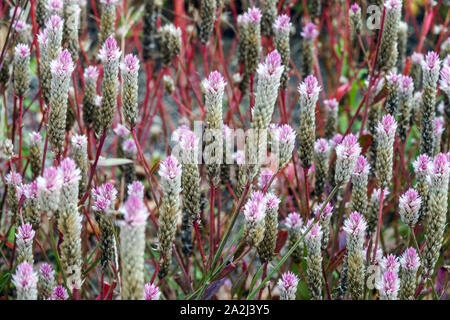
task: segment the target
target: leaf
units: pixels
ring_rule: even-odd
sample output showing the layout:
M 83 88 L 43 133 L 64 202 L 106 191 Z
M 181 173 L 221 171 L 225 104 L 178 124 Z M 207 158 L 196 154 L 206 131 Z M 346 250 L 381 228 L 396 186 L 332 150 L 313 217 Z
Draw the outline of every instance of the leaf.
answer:
M 203 298 L 204 300 L 208 300 L 214 295 L 215 295 L 220 288 L 222 286 L 226 279 L 224 278 L 218 281 L 215 281 L 208 285 L 205 290 Z
M 361 135 L 358 140 L 359 143 L 362 148 L 361 154 L 364 154 L 368 149 L 371 144 L 373 137 L 373 136 L 369 134 L 364 134 L 366 135 Z
M 288 232 L 284 230 L 281 230 L 278 232 L 276 244 L 275 251 L 276 254 L 279 253 L 286 242 L 288 234 Z
M 435 288 L 438 295 L 439 296 L 443 293 L 441 300 L 446 300 L 446 298 L 447 294 L 442 290 L 445 290 L 445 284 L 446 276 L 448 271 L 443 267 L 441 267 L 437 270 L 436 283 Z
M 100 157 L 98 161 L 97 166 L 117 166 L 134 163 L 134 161 L 129 159 L 121 158 L 111 158 L 107 159 L 102 157 Z

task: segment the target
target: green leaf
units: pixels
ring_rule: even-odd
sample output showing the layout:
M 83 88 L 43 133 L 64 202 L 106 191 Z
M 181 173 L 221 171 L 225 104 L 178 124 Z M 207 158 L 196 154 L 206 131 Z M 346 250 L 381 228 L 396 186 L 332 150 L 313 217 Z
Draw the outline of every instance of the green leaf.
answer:
M 97 166 L 117 166 L 134 163 L 134 161 L 129 159 L 121 158 L 111 158 L 107 159 L 102 157 L 100 157 L 98 161 Z

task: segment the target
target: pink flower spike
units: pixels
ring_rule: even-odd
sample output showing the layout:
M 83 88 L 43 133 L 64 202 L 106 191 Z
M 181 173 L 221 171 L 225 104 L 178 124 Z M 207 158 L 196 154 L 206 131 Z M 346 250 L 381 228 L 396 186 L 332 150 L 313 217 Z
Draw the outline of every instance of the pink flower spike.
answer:
M 289 214 L 288 215 L 285 223 L 288 229 L 292 229 L 299 230 L 302 228 L 303 223 L 301 217 L 298 213 L 294 212 Z
M 331 98 L 333 99 L 324 100 L 324 105 L 328 112 L 333 111 L 337 109 L 339 104 L 337 100 L 335 98 Z
M 329 152 L 330 150 L 330 146 L 327 140 L 322 138 L 321 138 L 317 140 L 314 145 L 314 149 L 317 154 L 325 154 Z
M 133 138 L 132 138 L 125 140 L 122 144 L 122 148 L 124 152 L 134 155 L 136 155 L 137 151 L 137 147 Z
M 422 63 L 423 68 L 431 70 L 440 68 L 440 63 L 439 54 L 433 51 L 429 51 L 431 52 L 428 52 L 424 60 Z
M 134 195 L 129 195 L 127 200 L 121 210 L 125 217 L 123 222 L 129 226 L 137 227 L 145 223 L 148 216 L 148 212 L 143 202 L 142 198 L 139 197 L 133 194 Z
M 399 214 L 404 223 L 412 227 L 417 223 L 419 216 L 419 212 L 421 205 L 422 200 L 417 191 L 411 188 L 401 196 L 399 200 Z
M 370 165 L 365 156 L 360 155 L 357 159 L 355 168 L 353 172 L 354 175 L 364 176 L 369 174 L 370 166 Z
M 345 137 L 340 144 L 338 144 L 336 148 L 336 152 L 338 157 L 342 157 L 343 159 L 347 159 L 355 157 L 357 158 L 361 152 L 361 148 L 357 140 L 356 136 L 352 135 L 354 134 L 350 134 L 346 136 Z
M 49 0 L 46 4 L 46 8 L 49 12 L 54 13 L 61 13 L 63 9 L 63 1 L 61 0 Z
M 52 193 L 57 191 L 61 188 L 63 181 L 62 177 L 59 172 L 59 170 L 55 167 L 49 167 L 45 169 L 44 168 L 44 173 L 43 177 L 38 177 L 37 179 L 37 183 L 39 191 L 44 190 Z
M 363 217 L 359 213 L 355 211 L 355 212 L 351 213 L 348 218 L 344 221 L 344 225 L 343 229 L 347 234 L 358 237 L 363 237 L 366 229 L 366 222 Z
M 411 77 L 402 75 L 400 80 L 399 87 L 400 92 L 406 95 L 409 95 L 413 93 L 414 87 L 413 79 Z
M 290 125 L 284 124 L 285 125 L 281 125 L 278 129 L 278 137 L 281 144 L 287 144 L 294 143 L 295 141 L 296 133 L 292 127 Z
M 72 73 L 74 69 L 74 66 L 70 52 L 68 50 L 64 49 L 60 54 L 57 59 L 51 61 L 50 66 L 51 72 L 53 76 L 64 78 L 65 77 L 69 77 Z
M 18 195 L 19 200 L 23 194 L 24 195 L 26 199 L 37 199 L 38 191 L 37 185 L 37 181 L 34 181 L 29 184 L 23 184 L 17 187 Z
M 84 135 L 73 135 L 71 139 L 72 145 L 80 146 L 83 147 L 87 146 L 87 137 Z
M 145 300 L 159 300 L 160 295 L 161 293 L 158 287 L 154 285 L 151 283 L 146 283 L 145 286 L 144 290 L 145 292 Z
M 448 97 L 449 95 L 450 97 L 450 66 L 448 65 L 444 65 L 440 73 L 440 80 L 439 85 L 440 83 L 440 89 L 446 93 Z
M 448 176 L 450 169 L 449 167 L 450 165 L 447 159 L 447 155 L 443 153 L 438 153 L 440 154 L 436 155 L 433 161 L 432 170 L 432 174 L 436 176 L 441 176 L 443 177 Z
M 169 156 L 161 163 L 159 171 L 159 175 L 165 179 L 175 179 L 179 176 L 181 175 L 181 166 L 176 158 L 172 156 Z
M 29 223 L 27 223 L 20 226 L 19 225 L 18 231 L 16 235 L 17 238 L 24 241 L 27 240 L 33 239 L 35 235 L 35 231 L 33 229 L 31 224 Z
M 128 195 L 131 196 L 137 197 L 141 199 L 143 199 L 144 195 L 144 188 L 143 184 L 139 181 L 134 181 L 134 182 L 128 185 Z
M 378 125 L 376 129 L 377 129 L 377 133 L 381 136 L 385 136 L 392 137 L 394 136 L 397 128 L 397 124 L 393 116 L 392 116 L 388 114 L 388 115 L 383 116 L 381 121 Z
M 322 237 L 323 232 L 321 230 L 319 223 L 314 223 L 309 232 L 305 235 L 304 240 L 313 243 L 318 243 L 319 241 Z M 303 227 L 303 233 L 310 227 L 314 220 L 315 219 L 310 219 L 307 224 Z
M 26 30 L 28 26 L 25 22 L 21 20 L 17 20 L 15 24 L 14 25 L 14 30 L 19 33 L 24 31 Z
M 431 167 L 431 161 L 427 154 L 421 154 L 423 155 L 419 155 L 417 159 L 413 162 L 413 166 L 416 174 L 424 176 L 428 175 L 430 171 Z
M 12 171 L 5 176 L 5 180 L 7 184 L 12 185 L 19 186 L 22 182 L 22 178 L 21 174 L 14 171 Z
M 281 64 L 281 57 L 276 49 L 267 55 L 267 56 L 264 63 L 259 63 L 257 71 L 259 76 L 262 77 L 268 78 L 275 77 L 280 77 L 282 72 L 284 68 Z
M 121 54 L 121 52 L 114 37 L 110 36 L 111 37 L 108 37 L 103 45 L 99 51 L 98 58 L 104 63 L 110 61 L 115 61 L 119 59 Z
M 48 33 L 47 29 L 41 29 L 37 37 L 38 43 L 42 45 L 46 45 L 48 42 Z
M 386 300 L 396 300 L 400 286 L 398 276 L 396 272 L 390 271 L 386 271 L 383 275 L 381 282 L 379 284 L 380 298 Z
M 417 271 L 420 266 L 420 259 L 415 248 L 407 248 L 403 254 L 400 259 L 400 264 L 402 268 L 409 271 L 414 273 L 417 272 Z
M 31 142 L 33 143 L 37 143 L 40 142 L 42 138 L 41 139 L 41 134 L 38 132 L 31 132 L 30 134 L 29 132 L 29 137 Z
M 385 257 L 382 258 L 381 262 L 381 266 L 384 271 L 392 271 L 397 273 L 399 269 L 399 261 L 397 257 L 394 255 L 390 254 Z
M 15 55 L 23 57 L 26 57 L 30 55 L 30 49 L 28 45 L 19 43 L 21 44 L 17 44 L 15 48 Z
M 123 61 L 120 65 L 120 67 L 123 73 L 127 73 L 134 74 L 138 73 L 139 69 L 139 60 L 136 56 L 132 54 L 127 54 L 129 55 L 126 55 Z
M 266 196 L 266 205 L 268 209 L 277 210 L 279 206 L 281 200 L 276 195 L 272 193 L 268 193 Z
M 315 96 L 317 98 L 321 90 L 321 88 L 318 83 L 317 78 L 312 75 L 310 75 L 299 85 L 298 90 L 301 96 L 307 97 L 312 100 L 316 100 Z
M 411 61 L 416 64 L 421 64 L 424 59 L 424 58 L 423 54 L 415 52 L 411 55 Z
M 85 81 L 89 81 L 96 82 L 98 78 L 99 72 L 99 71 L 98 67 L 94 66 L 90 66 L 85 69 L 83 74 L 84 76 Z
M 357 3 L 353 3 L 350 7 L 351 10 L 355 13 L 361 9 L 359 5 Z
M 255 195 L 256 193 L 255 191 L 247 202 L 244 207 L 244 218 L 246 221 L 253 222 L 258 222 L 264 219 L 265 215 L 265 210 L 266 208 L 265 201 L 260 201 L 262 200 L 259 195 Z
M 296 293 L 299 280 L 297 276 L 291 272 L 287 271 L 289 272 L 284 273 L 281 278 L 278 282 L 278 286 L 280 290 L 280 299 L 283 300 L 294 300 L 295 298 Z
M 402 5 L 401 0 L 388 0 L 385 2 L 385 6 L 386 10 L 394 10 L 400 8 L 401 8 Z
M 130 132 L 125 126 L 121 124 L 117 124 L 116 128 L 114 129 L 114 133 L 118 136 L 122 138 L 125 138 L 129 136 Z
M 208 78 L 203 81 L 204 86 L 205 90 L 215 93 L 222 91 L 223 91 L 226 84 L 223 77 L 222 76 L 218 71 L 214 71 L 210 73 Z
M 315 39 L 319 34 L 319 32 L 316 25 L 312 23 L 308 23 L 303 29 L 301 33 L 301 36 L 307 40 L 311 41 Z
M 267 168 L 266 168 L 262 170 L 258 178 L 258 186 L 261 190 L 264 189 L 267 184 L 268 184 L 274 173 L 271 169 Z M 273 185 L 275 181 L 271 184 Z
M 324 204 L 325 203 L 321 203 L 317 205 L 315 212 L 315 216 L 318 217 L 319 217 L 324 220 L 330 218 L 332 214 L 334 208 L 333 207 L 330 203 L 327 203 L 323 209 L 322 213 L 321 211 Z
M 291 25 L 290 18 L 288 15 L 284 14 L 278 16 L 275 21 L 273 25 L 273 27 L 275 31 L 288 33 L 290 31 Z
M 68 294 L 66 290 L 63 286 L 56 286 L 53 291 L 52 293 L 51 300 L 67 300 L 68 298 Z
M 444 132 L 445 128 L 445 124 L 443 119 L 439 117 L 436 117 L 434 120 L 434 132 L 435 136 L 439 136 Z
M 118 3 L 119 0 L 101 0 L 99 1 L 103 4 L 112 5 L 116 5 L 114 4 Z
M 262 15 L 261 11 L 259 8 L 253 7 L 251 8 L 249 8 L 247 14 L 247 18 L 249 23 L 255 24 L 260 22 Z
M 74 160 L 69 158 L 65 158 L 65 159 L 61 161 L 59 168 L 63 180 L 63 184 L 71 185 L 77 183 L 78 183 L 81 178 L 81 174 L 80 170 L 76 167 Z
M 36 287 L 38 279 L 36 274 L 33 270 L 32 266 L 27 262 L 23 262 L 17 267 L 16 271 L 12 277 L 13 282 L 15 285 L 17 290 L 22 292 L 26 291 L 31 290 Z
M 43 278 L 47 280 L 47 281 L 51 281 L 54 277 L 54 271 L 51 265 L 45 263 L 41 265 L 39 273 L 41 278 Z
M 392 85 L 398 85 L 401 79 L 401 75 L 392 72 L 388 75 L 386 76 L 387 82 Z
M 53 15 L 47 20 L 46 24 L 46 28 L 53 33 L 57 33 L 62 30 L 64 21 L 57 15 Z

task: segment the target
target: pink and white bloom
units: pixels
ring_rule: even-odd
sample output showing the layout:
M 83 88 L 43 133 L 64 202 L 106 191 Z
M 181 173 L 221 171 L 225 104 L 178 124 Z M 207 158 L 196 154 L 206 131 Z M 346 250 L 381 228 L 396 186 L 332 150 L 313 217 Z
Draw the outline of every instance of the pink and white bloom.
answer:
M 179 177 L 181 177 L 181 166 L 176 158 L 172 156 L 168 156 L 160 165 L 159 174 L 163 179 L 168 180 L 175 180 Z
M 68 50 L 64 49 L 60 54 L 57 59 L 51 61 L 50 64 L 50 69 L 53 77 L 65 78 L 69 77 L 72 73 L 74 69 L 74 66 L 70 52 Z
M 51 34 L 55 35 L 61 33 L 63 28 L 64 21 L 60 16 L 56 15 L 52 15 L 46 22 L 45 24 L 47 31 Z
M 265 217 L 266 207 L 266 203 L 264 194 L 259 191 L 255 191 L 257 192 L 253 192 L 250 198 L 247 202 L 244 207 L 244 218 L 246 222 L 250 222 L 255 223 L 262 221 Z
M 265 188 L 274 174 L 274 173 L 271 169 L 267 168 L 266 168 L 262 170 L 258 178 L 258 187 L 262 190 Z M 276 178 L 275 178 L 271 185 L 271 186 L 275 185 L 276 181 Z
M 265 62 L 259 64 L 257 70 L 258 75 L 263 78 L 267 81 L 278 81 L 282 74 L 284 69 L 284 67 L 281 62 L 281 57 L 277 50 L 270 52 L 266 57 Z
M 394 255 L 390 254 L 382 258 L 380 265 L 382 269 L 382 272 L 391 271 L 398 273 L 399 267 L 399 258 Z
M 207 79 L 204 79 L 202 83 L 204 88 L 207 93 L 208 94 L 216 96 L 217 95 L 222 95 L 225 87 L 226 83 L 222 75 L 217 71 L 212 71 L 209 75 Z
M 56 286 L 53 291 L 51 296 L 51 300 L 68 300 L 68 294 L 66 290 L 63 286 Z
M 135 156 L 137 152 L 137 147 L 135 142 L 133 138 L 129 138 L 122 143 L 122 148 L 124 152 L 133 156 Z
M 298 232 L 302 229 L 303 223 L 301 216 L 296 212 L 291 212 L 293 213 L 289 213 L 286 219 L 285 223 L 288 229 L 290 230 L 294 230 Z
M 387 0 L 384 5 L 387 11 L 401 9 L 402 4 L 401 0 Z
M 367 225 L 365 219 L 358 212 L 354 212 L 349 215 L 349 217 L 344 221 L 344 225 L 343 230 L 349 235 L 351 235 L 360 238 L 364 237 Z
M 417 191 L 411 188 L 401 196 L 399 200 L 399 214 L 403 222 L 412 228 L 417 223 L 419 216 L 419 212 L 421 205 L 422 200 Z
M 398 292 L 400 288 L 400 284 L 398 276 L 396 272 L 392 271 L 389 270 L 384 273 L 381 280 L 378 281 L 378 285 L 380 294 L 380 299 L 383 300 L 397 300 L 398 296 Z
M 50 265 L 46 263 L 42 264 L 39 270 L 39 274 L 40 278 L 44 279 L 48 282 L 53 282 L 54 280 L 54 273 L 55 273 L 51 265 Z
M 117 124 L 116 128 L 114 129 L 114 133 L 121 138 L 123 138 L 123 139 L 129 136 L 130 132 L 125 126 L 121 124 Z
M 158 287 L 155 285 L 151 283 L 147 283 L 144 288 L 145 296 L 145 300 L 159 300 L 161 293 Z
M 350 9 L 351 11 L 349 12 L 354 14 L 361 10 L 360 6 L 356 3 L 353 3 L 350 7 Z
M 251 7 L 253 8 L 249 8 L 246 14 L 247 19 L 249 24 L 257 24 L 261 21 L 262 15 L 261 11 L 260 9 L 256 7 Z
M 50 213 L 54 212 L 58 209 L 59 205 L 59 201 L 61 188 L 63 184 L 63 179 L 57 167 L 49 167 L 44 169 L 44 175 L 37 178 L 38 196 L 39 203 L 42 211 L 46 211 Z
M 338 101 L 334 98 L 330 99 L 324 100 L 324 105 L 327 111 L 328 112 L 332 112 L 336 111 L 339 105 Z
M 395 137 L 395 133 L 397 128 L 397 123 L 394 118 L 394 117 L 388 114 L 388 115 L 383 116 L 381 122 L 379 122 L 377 128 L 376 127 L 377 133 L 379 138 L 383 138 L 392 139 Z
M 324 203 L 321 203 L 317 205 L 315 212 L 315 216 L 320 218 L 321 220 L 325 221 L 329 221 L 331 218 L 332 213 L 333 213 L 334 208 L 328 201 L 324 207 Z
M 306 77 L 306 78 L 298 87 L 298 91 L 300 95 L 300 104 L 303 106 L 307 105 L 308 106 L 312 104 L 315 106 L 315 103 L 318 99 L 319 94 L 321 90 L 321 88 L 316 77 L 312 75 L 310 75 Z
M 105 183 L 95 188 L 91 192 L 94 203 L 93 207 L 92 207 L 94 211 L 101 211 L 105 212 L 109 209 L 113 209 L 114 205 L 117 195 L 117 191 L 111 183 Z
M 295 300 L 296 293 L 297 291 L 297 287 L 299 280 L 297 276 L 291 272 L 287 271 L 289 272 L 284 273 L 281 278 L 278 282 L 278 287 L 280 291 L 280 300 Z
M 419 155 L 417 159 L 413 162 L 413 166 L 416 174 L 416 176 L 425 178 L 429 175 L 432 165 L 431 161 L 428 155 L 424 154 L 420 155 Z
M 367 176 L 369 173 L 370 169 L 370 165 L 365 156 L 361 155 L 357 158 L 357 159 L 355 167 L 353 171 L 353 176 L 359 176 L 357 177 L 363 176 Z
M 415 274 L 420 266 L 420 259 L 415 248 L 407 248 L 403 254 L 400 259 L 400 264 L 402 269 L 406 270 Z
M 17 234 L 16 233 L 17 240 L 26 243 L 32 240 L 35 236 L 35 232 L 33 229 L 31 224 L 27 223 L 20 226 L 19 226 Z
M 281 201 L 281 199 L 274 194 L 272 193 L 267 193 L 265 198 L 266 204 L 267 209 L 277 211 L 280 203 Z
M 111 37 L 108 37 L 103 45 L 99 51 L 98 56 L 98 58 L 103 62 L 101 63 L 117 61 L 120 57 L 121 53 L 120 49 L 117 45 L 117 43 L 114 37 L 110 36 Z
M 5 180 L 8 185 L 15 186 L 20 186 L 22 183 L 22 177 L 20 173 L 13 171 L 12 171 L 5 176 Z
M 292 24 L 290 21 L 290 17 L 288 15 L 284 14 L 277 16 L 273 24 L 273 28 L 275 33 L 285 34 L 285 35 L 289 34 Z
M 69 158 L 65 158 L 65 159 L 61 161 L 60 165 L 58 168 L 60 172 L 61 178 L 62 176 L 63 186 L 79 185 L 78 184 L 78 183 L 81 178 L 81 174 L 80 170 L 76 165 L 73 159 Z
M 124 220 L 120 222 L 121 225 L 125 224 L 131 227 L 136 228 L 145 224 L 149 214 L 145 205 L 142 198 L 132 194 L 129 194 L 127 199 L 124 205 L 119 209 L 124 215 Z
M 87 81 L 96 82 L 98 78 L 99 74 L 99 70 L 98 67 L 94 66 L 90 66 L 85 69 L 83 74 L 84 76 L 84 80 Z
M 33 270 L 32 266 L 27 262 L 23 262 L 17 266 L 16 271 L 12 277 L 12 280 L 16 288 L 17 292 L 17 300 L 37 300 L 37 285 L 38 279 L 37 275 Z
M 313 41 L 319 34 L 319 32 L 316 25 L 312 23 L 309 23 L 305 25 L 302 30 L 301 35 L 303 38 L 309 41 Z
M 46 4 L 45 5 L 46 8 L 50 14 L 58 14 L 58 15 L 62 14 L 63 8 L 63 1 L 61 0 L 48 0 Z
M 424 59 L 424 55 L 422 53 L 414 52 L 411 56 L 411 61 L 416 64 L 421 64 Z
M 30 50 L 29 46 L 25 44 L 20 43 L 18 44 L 17 44 L 14 50 L 15 57 L 16 56 L 23 58 L 31 56 L 30 55 Z
M 335 179 L 337 184 L 342 186 L 346 184 L 349 180 L 351 175 L 355 168 L 357 159 L 361 152 L 361 148 L 356 137 L 352 134 L 348 134 L 350 135 L 345 136 L 341 143 L 338 144 L 336 148 L 336 168 Z
M 330 150 L 330 146 L 327 140 L 322 138 L 321 138 L 317 140 L 314 145 L 314 149 L 316 154 L 322 154 L 326 155 L 329 154 Z
M 128 194 L 128 195 L 135 196 L 139 198 L 143 199 L 144 195 L 144 188 L 143 184 L 139 181 L 135 181 L 127 186 Z
M 123 62 L 120 65 L 120 66 L 122 73 L 127 74 L 137 74 L 139 70 L 139 58 L 132 54 L 127 54 L 124 58 Z

